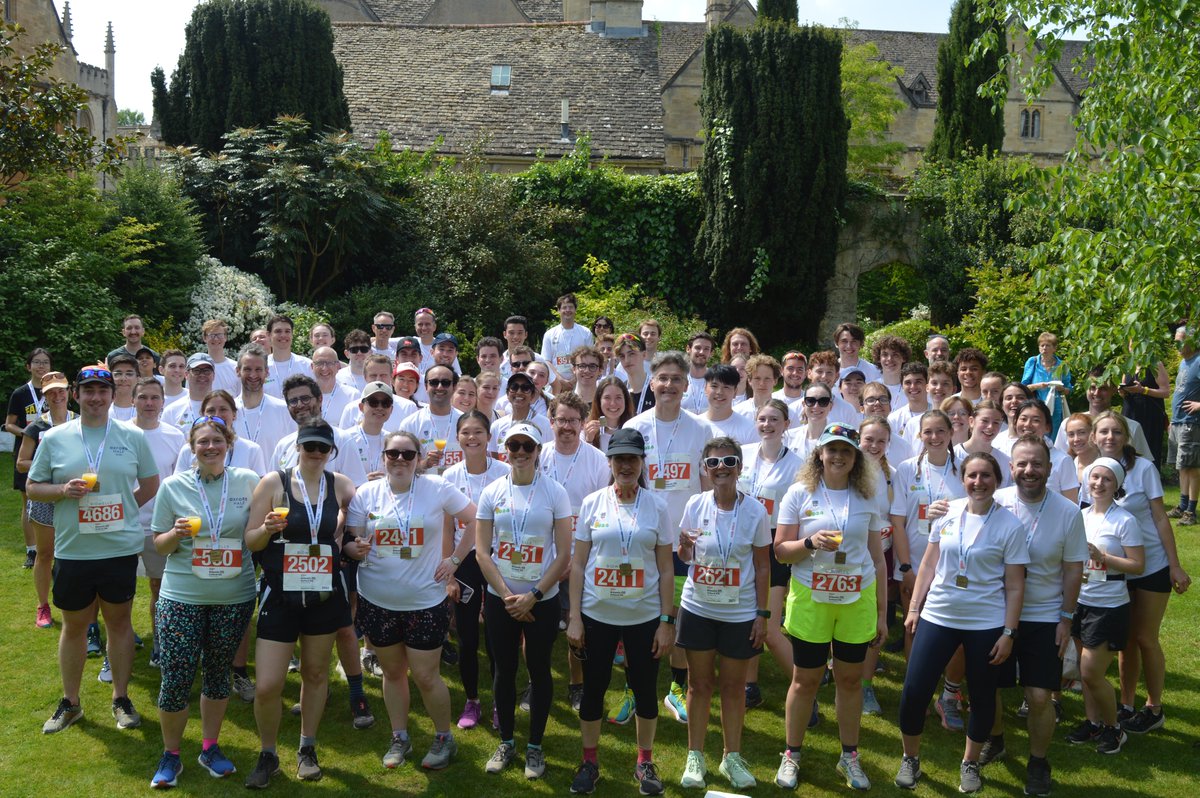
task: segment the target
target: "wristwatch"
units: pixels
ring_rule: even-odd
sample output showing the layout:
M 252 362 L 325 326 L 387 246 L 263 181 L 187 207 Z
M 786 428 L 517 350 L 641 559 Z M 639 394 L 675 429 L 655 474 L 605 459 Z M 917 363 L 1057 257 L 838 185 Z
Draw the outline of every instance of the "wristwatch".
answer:
M 452 554 L 448 559 L 457 567 L 461 564 L 461 558 L 458 557 Z
M 676 621 L 675 617 L 667 614 L 663 614 L 659 616 L 659 622 L 664 623 L 670 625 L 675 625 Z
M 1003 636 L 1011 638 L 1015 640 L 1017 633 L 1017 629 L 1012 627 L 1004 627 L 1002 631 Z
M 1060 610 L 1060 619 L 1067 621 L 1073 621 L 1075 616 L 1074 612 L 1069 612 Z
M 910 563 L 904 562 L 906 563 L 901 563 L 898 567 L 899 572 L 903 573 L 907 573 L 911 571 L 912 567 Z
M 804 538 L 804 544 L 805 548 L 811 551 L 815 549 L 815 545 L 813 541 L 811 536 Z
M 544 597 L 544 593 L 540 589 L 535 586 L 530 591 L 537 601 L 542 601 Z
M 755 611 L 757 617 L 766 619 L 770 619 L 771 615 L 771 611 L 768 609 L 759 609 Z

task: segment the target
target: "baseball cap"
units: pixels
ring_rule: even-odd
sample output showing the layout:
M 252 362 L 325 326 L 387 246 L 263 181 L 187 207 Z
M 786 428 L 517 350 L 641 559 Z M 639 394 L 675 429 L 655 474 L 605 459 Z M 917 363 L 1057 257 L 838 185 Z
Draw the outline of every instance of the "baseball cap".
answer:
M 202 352 L 198 352 L 189 356 L 187 362 L 187 368 L 190 370 L 202 366 L 206 366 L 215 370 L 215 364 L 212 358 L 208 353 Z
M 398 352 L 403 349 L 410 348 L 420 350 L 421 348 L 419 339 L 412 336 L 406 336 L 398 339 L 396 348 Z
M 379 381 L 375 381 L 366 384 L 363 389 L 360 396 L 360 400 L 365 400 L 378 393 L 382 393 L 388 396 L 394 396 L 394 392 L 391 386 L 386 383 Z
M 398 376 L 402 373 L 410 373 L 419 379 L 420 377 L 420 371 L 414 364 L 407 362 L 401 362 L 396 365 L 394 369 L 393 376 Z
M 153 350 L 146 346 L 142 346 L 137 351 L 134 356 L 139 357 L 144 353 L 150 355 L 157 366 L 160 362 L 160 356 Z
M 518 422 L 510 427 L 506 436 L 506 440 L 510 440 L 518 436 L 523 436 L 529 438 L 537 444 L 541 446 L 542 442 L 541 434 L 537 427 L 531 424 L 523 422 Z
M 299 445 L 310 442 L 326 443 L 332 447 L 336 445 L 336 441 L 332 427 L 323 419 L 316 418 L 305 422 L 299 427 L 296 442 Z
M 45 373 L 42 378 L 41 385 L 41 389 L 44 393 L 47 389 L 59 388 L 65 389 L 69 387 L 68 381 L 63 373 L 58 371 L 51 371 Z
M 855 449 L 861 451 L 858 440 L 859 436 L 857 430 L 850 426 L 842 423 L 830 423 L 825 429 L 818 441 L 817 445 L 820 447 L 833 442 L 842 442 L 851 446 Z
M 531 377 L 524 372 L 514 372 L 509 376 L 506 388 L 507 391 L 507 386 L 511 386 L 514 380 L 522 380 L 528 383 L 530 387 L 536 390 L 536 385 Z
M 615 431 L 609 442 L 606 453 L 609 458 L 618 455 L 628 455 L 645 456 L 645 441 L 643 435 L 636 429 L 623 429 Z
M 459 345 L 457 337 L 450 333 L 443 332 L 434 337 L 432 345 L 435 347 L 442 344 L 449 344 L 453 346 L 457 349 Z

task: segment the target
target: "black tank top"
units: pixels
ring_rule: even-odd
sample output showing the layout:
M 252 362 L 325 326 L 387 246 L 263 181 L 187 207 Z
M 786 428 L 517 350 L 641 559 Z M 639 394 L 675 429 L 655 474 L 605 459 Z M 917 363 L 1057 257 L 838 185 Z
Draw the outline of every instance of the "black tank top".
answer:
M 1124 415 L 1137 421 L 1144 426 L 1156 420 L 1166 420 L 1165 399 L 1138 394 L 1128 394 L 1122 398 Z M 1148 366 L 1141 374 L 1135 375 L 1125 374 L 1124 382 L 1129 383 L 1135 378 L 1144 386 L 1151 389 L 1157 389 L 1164 386 L 1158 386 L 1155 376 L 1156 369 Z
M 311 544 L 309 516 L 304 507 L 304 500 L 293 491 L 291 478 L 295 469 L 276 471 L 288 493 L 291 510 L 287 517 L 287 525 L 282 533 L 282 542 L 279 535 L 272 536 L 261 558 L 263 571 L 273 589 L 282 589 L 283 560 L 285 543 Z M 323 474 L 325 481 L 325 497 L 317 539 L 319 544 L 333 545 L 337 526 L 340 507 L 336 493 L 334 474 L 327 471 Z M 339 559 L 335 546 L 333 564 L 336 584 L 339 571 Z

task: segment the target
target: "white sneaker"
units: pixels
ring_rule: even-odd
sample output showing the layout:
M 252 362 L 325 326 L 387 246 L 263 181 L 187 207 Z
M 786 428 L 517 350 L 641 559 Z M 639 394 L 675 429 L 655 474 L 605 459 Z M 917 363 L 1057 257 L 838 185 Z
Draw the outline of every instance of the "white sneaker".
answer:
M 718 771 L 726 777 L 735 788 L 746 789 L 756 786 L 756 780 L 750 772 L 747 764 L 743 757 L 737 752 L 730 752 L 723 757 Z
M 775 781 L 776 785 L 782 788 L 794 790 L 798 784 L 799 763 L 798 758 L 793 758 L 787 750 L 781 754 L 781 762 L 776 774 Z
M 705 758 L 702 752 L 694 750 L 688 750 L 685 768 L 680 783 L 683 788 L 706 788 L 705 777 L 707 771 Z

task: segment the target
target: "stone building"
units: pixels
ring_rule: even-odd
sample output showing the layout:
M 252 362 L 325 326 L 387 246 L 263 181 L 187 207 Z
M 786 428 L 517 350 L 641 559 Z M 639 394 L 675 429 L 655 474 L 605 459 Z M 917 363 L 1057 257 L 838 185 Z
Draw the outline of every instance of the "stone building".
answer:
M 103 69 L 80 61 L 73 44 L 73 34 L 69 2 L 64 4 L 61 18 L 52 0 L 2 0 L 4 19 L 22 26 L 27 32 L 17 43 L 18 56 L 30 52 L 34 47 L 48 42 L 61 45 L 66 48 L 56 61 L 49 75 L 61 81 L 74 83 L 87 92 L 88 97 L 86 106 L 80 109 L 77 123 L 88 130 L 95 139 L 102 141 L 117 136 L 117 104 L 115 98 L 115 50 L 112 26 L 108 25 L 105 42 L 106 63 Z
M 703 154 L 702 122 L 698 105 L 702 82 L 702 44 L 707 28 L 722 23 L 749 25 L 757 12 L 748 0 L 707 0 L 705 23 L 643 21 L 641 0 L 318 0 L 334 22 L 335 53 L 345 72 L 345 89 L 356 134 L 369 141 L 386 130 L 394 146 L 460 154 L 478 145 L 494 169 L 522 170 L 541 153 L 553 157 L 570 150 L 580 132 L 591 135 L 593 154 L 637 172 L 694 170 Z M 907 146 L 899 168 L 902 173 L 915 167 L 932 134 L 937 99 L 936 76 L 937 48 L 947 34 L 857 30 L 846 32 L 850 43 L 874 42 L 884 60 L 905 71 L 893 88 L 905 104 L 893 124 L 891 138 Z M 1015 84 L 1005 107 L 1006 136 L 1004 150 L 1046 163 L 1059 159 L 1075 142 L 1073 120 L 1086 82 L 1073 66 L 1083 43 L 1067 42 L 1054 84 L 1036 104 L 1029 107 Z

